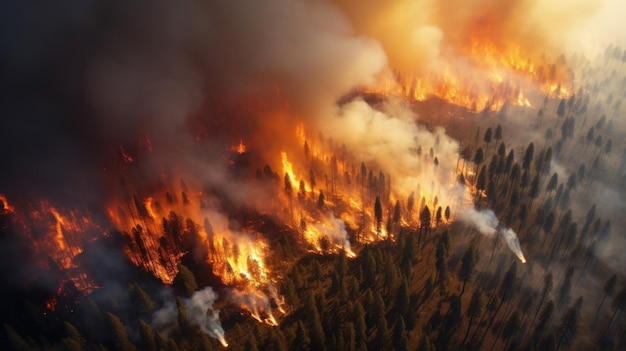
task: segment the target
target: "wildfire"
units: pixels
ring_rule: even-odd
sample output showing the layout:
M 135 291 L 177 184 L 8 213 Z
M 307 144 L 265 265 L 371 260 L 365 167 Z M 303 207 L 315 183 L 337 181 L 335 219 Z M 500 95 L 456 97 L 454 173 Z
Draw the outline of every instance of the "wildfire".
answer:
M 50 270 L 59 275 L 58 296 L 64 294 L 68 281 L 79 291 L 88 294 L 97 287 L 93 281 L 79 265 L 76 261 L 77 256 L 82 253 L 86 244 L 103 235 L 101 228 L 89 218 L 88 214 L 75 210 L 61 209 L 51 205 L 46 201 L 41 201 L 27 211 L 11 206 L 4 195 L 0 195 L 0 200 L 4 205 L 4 210 L 9 212 L 20 226 L 24 234 L 32 243 L 34 255 L 37 259 L 36 264 L 43 270 Z M 46 303 L 47 308 L 53 311 L 56 307 L 57 299 L 54 297 Z
M 126 252 L 132 262 L 150 272 L 167 284 L 171 284 L 178 273 L 177 268 L 184 254 L 194 251 L 193 255 L 204 254 L 203 259 L 210 263 L 213 274 L 221 278 L 224 284 L 235 286 L 244 294 L 252 296 L 262 296 L 269 300 L 263 291 L 267 291 L 271 285 L 271 273 L 266 265 L 267 243 L 254 231 L 235 231 L 230 229 L 229 220 L 219 213 L 205 209 L 203 204 L 209 200 L 199 191 L 190 191 L 187 185 L 182 184 L 177 186 L 171 185 L 168 191 L 153 193 L 141 201 L 136 195 L 121 201 L 117 200 L 110 205 L 108 212 L 113 223 L 124 232 L 127 244 Z M 263 309 L 270 319 L 264 318 L 264 322 L 276 325 L 269 303 Z M 259 302 L 253 299 L 249 299 L 245 302 L 251 304 L 247 308 L 252 311 L 259 311 Z M 258 312 L 252 317 L 259 316 Z M 275 305 L 279 305 L 278 298 Z
M 563 98 L 569 96 L 567 87 L 570 83 L 570 76 L 564 64 L 559 61 L 552 63 L 545 61 L 538 64 L 532 61 L 530 57 L 525 57 L 524 52 L 520 47 L 512 44 L 502 45 L 495 44 L 482 30 L 477 30 L 471 37 L 469 46 L 464 53 L 470 61 L 459 63 L 452 59 L 442 56 L 440 67 L 425 75 L 406 75 L 396 71 L 393 75 L 382 75 L 377 85 L 363 88 L 364 92 L 405 98 L 409 100 L 422 101 L 434 96 L 476 112 L 485 109 L 496 110 L 508 102 L 513 105 L 525 107 L 532 106 L 530 99 L 526 98 L 523 90 L 531 88 L 548 95 Z

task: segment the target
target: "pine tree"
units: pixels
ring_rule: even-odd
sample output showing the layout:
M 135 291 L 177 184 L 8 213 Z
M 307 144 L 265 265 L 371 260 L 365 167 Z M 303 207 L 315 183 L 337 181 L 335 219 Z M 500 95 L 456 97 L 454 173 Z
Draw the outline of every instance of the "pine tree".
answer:
M 389 348 L 390 341 L 389 340 L 389 332 L 386 319 L 383 314 L 381 317 L 380 315 L 376 324 L 376 331 L 372 345 L 374 350 L 384 350 Z
M 138 322 L 138 327 L 142 342 L 142 349 L 149 351 L 156 351 L 157 347 L 155 341 L 154 333 L 151 328 L 147 323 L 140 319 Z
M 535 346 L 540 340 L 543 336 L 547 329 L 550 325 L 555 308 L 555 306 L 552 300 L 549 300 L 544 308 L 541 312 L 537 323 L 535 327 L 533 337 Z
M 471 281 L 474 274 L 474 270 L 477 263 L 479 259 L 479 253 L 475 246 L 473 241 L 463 256 L 462 260 L 462 264 L 460 273 L 460 277 L 463 283 L 462 288 L 460 295 L 462 296 L 464 292 L 467 282 Z
M 178 264 L 178 273 L 174 279 L 173 285 L 183 296 L 187 297 L 191 297 L 198 288 L 195 277 L 191 271 L 183 264 Z
M 597 308 L 597 310 L 594 319 L 592 323 L 592 328 L 595 327 L 598 316 L 601 308 L 607 296 L 611 296 L 613 293 L 615 289 L 617 281 L 617 277 L 614 273 L 606 282 L 603 288 L 603 290 L 604 294 Z
M 301 320 L 296 323 L 296 328 L 295 337 L 292 344 L 291 349 L 299 351 L 309 351 L 311 342 L 309 338 L 305 328 Z
M 19 351 L 30 351 L 35 349 L 25 341 L 17 332 L 14 328 L 7 324 L 4 324 L 5 331 L 9 340 L 8 340 L 14 350 Z
M 126 330 L 124 326 L 118 317 L 111 313 L 107 313 L 107 319 L 111 333 L 113 337 L 113 343 L 116 350 L 125 351 L 134 351 L 135 347 L 130 341 L 127 334 Z
M 468 327 L 462 342 L 461 345 L 465 345 L 475 318 L 479 317 L 481 313 L 483 304 L 482 299 L 482 294 L 479 290 L 475 290 L 471 298 L 470 303 L 467 310 L 465 314 L 469 319 L 468 323 Z
M 561 323 L 557 331 L 557 340 L 556 350 L 558 350 L 562 345 L 567 347 L 571 345 L 577 333 L 579 325 L 580 315 L 580 310 L 582 306 L 583 298 L 579 297 L 576 303 L 566 311 L 561 320 Z
M 375 226 L 377 234 L 380 236 L 381 232 L 383 215 L 382 207 L 381 203 L 380 196 L 377 196 L 375 200 L 374 210 L 375 222 Z
M 408 339 L 406 327 L 404 320 L 401 316 L 394 328 L 393 337 L 393 343 L 395 350 L 404 351 L 408 351 Z
M 133 307 L 138 314 L 142 314 L 150 312 L 154 307 L 154 303 L 148 294 L 136 283 L 130 283 L 129 286 L 129 296 Z

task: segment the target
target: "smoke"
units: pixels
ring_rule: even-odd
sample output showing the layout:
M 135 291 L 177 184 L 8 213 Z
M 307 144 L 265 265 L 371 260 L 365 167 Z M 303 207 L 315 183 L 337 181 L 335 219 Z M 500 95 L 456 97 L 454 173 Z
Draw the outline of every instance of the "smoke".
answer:
M 200 327 L 203 332 L 210 336 L 219 340 L 224 346 L 228 346 L 224 335 L 225 333 L 219 321 L 219 310 L 214 310 L 213 305 L 218 296 L 210 286 L 204 289 L 196 292 L 189 298 L 183 299 L 184 307 L 190 322 Z M 154 328 L 162 330 L 172 326 L 176 322 L 178 314 L 175 299 L 171 298 L 167 300 L 162 308 L 154 312 L 152 324 Z
M 267 295 L 256 291 L 253 292 L 241 291 L 234 289 L 230 297 L 234 301 L 240 304 L 241 307 L 249 311 L 252 317 L 259 322 L 266 323 L 271 326 L 277 326 L 278 324 L 273 314 L 270 300 Z M 277 298 L 277 295 L 271 295 Z
M 507 228 L 500 224 L 493 211 L 489 209 L 478 211 L 472 208 L 465 208 L 459 212 L 458 219 L 469 224 L 471 224 L 481 233 L 488 236 L 492 236 L 497 233 L 501 234 L 510 250 L 515 254 L 522 263 L 526 263 L 526 260 L 520 247 L 520 244 L 516 233 L 511 228 Z
M 332 212 L 328 212 L 326 220 L 319 223 L 312 224 L 318 232 L 324 236 L 330 239 L 331 243 L 339 247 L 343 248 L 348 256 L 355 256 L 354 252 L 351 250 L 351 246 L 345 226 L 344 221 L 339 218 L 335 218 L 334 214 Z
M 541 55 L 557 56 L 564 52 L 586 49 L 601 40 L 604 48 L 609 41 L 605 41 L 605 34 L 610 33 L 613 37 L 624 31 L 616 28 L 623 27 L 616 19 L 620 6 L 616 0 L 596 1 L 592 0 L 558 1 L 517 0 L 504 2 L 493 0 L 478 0 L 459 6 L 458 2 L 449 0 L 442 1 L 422 0 L 415 1 L 401 0 L 382 2 L 369 1 L 365 3 L 348 0 L 334 0 L 353 22 L 357 33 L 374 38 L 380 42 L 389 58 L 391 66 L 408 72 L 441 67 L 440 60 L 460 60 L 473 50 L 474 39 L 487 40 L 495 47 L 505 53 L 513 49 L 521 51 L 533 61 L 540 59 Z M 613 26 L 612 30 L 606 31 L 607 26 Z
M 371 168 L 379 167 L 392 179 L 391 183 L 395 193 L 400 196 L 404 196 L 421 187 L 424 195 L 428 194 L 427 202 L 432 205 L 436 196 L 440 203 L 449 204 L 454 203 L 458 197 L 458 189 L 450 185 L 455 183 L 456 165 L 458 158 L 458 143 L 447 135 L 443 128 L 438 127 L 431 131 L 418 124 L 419 117 L 410 110 L 409 106 L 399 101 L 391 101 L 375 108 L 359 98 L 340 107 L 336 115 L 322 120 L 318 127 L 333 139 L 339 140 L 346 145 L 350 153 L 357 162 L 362 161 Z

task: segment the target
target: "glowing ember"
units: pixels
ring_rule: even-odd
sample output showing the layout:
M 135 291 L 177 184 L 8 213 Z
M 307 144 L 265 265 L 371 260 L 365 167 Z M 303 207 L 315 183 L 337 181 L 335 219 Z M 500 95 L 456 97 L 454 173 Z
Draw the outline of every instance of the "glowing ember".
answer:
M 243 154 L 247 152 L 247 148 L 242 139 L 241 139 L 238 145 L 231 146 L 230 149 L 231 151 L 236 152 L 239 154 Z
M 128 153 L 127 152 L 121 144 L 120 146 L 119 146 L 122 157 L 124 161 L 125 162 L 130 163 L 134 161 L 134 158 Z M 149 144 L 150 146 L 151 148 L 151 144 Z

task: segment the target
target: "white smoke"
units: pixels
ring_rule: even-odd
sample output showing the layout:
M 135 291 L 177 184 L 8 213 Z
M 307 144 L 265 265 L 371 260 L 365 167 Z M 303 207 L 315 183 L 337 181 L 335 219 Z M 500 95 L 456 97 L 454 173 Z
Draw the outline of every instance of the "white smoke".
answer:
M 346 230 L 344 221 L 342 219 L 336 218 L 331 211 L 328 215 L 327 221 L 320 222 L 313 225 L 317 231 L 328 238 L 331 242 L 333 244 L 344 249 L 347 255 L 353 258 L 355 255 L 351 249 L 351 245 L 349 241 L 348 234 Z
M 183 299 L 184 307 L 190 322 L 200 327 L 203 332 L 210 336 L 219 340 L 225 346 L 229 346 L 225 339 L 225 333 L 219 320 L 219 310 L 213 309 L 213 304 L 218 297 L 211 287 L 206 287 L 205 289 L 195 292 L 192 297 Z M 172 327 L 176 322 L 178 313 L 175 300 L 172 296 L 166 302 L 162 308 L 156 311 L 153 315 L 152 325 L 155 329 L 166 330 Z
M 232 291 L 231 299 L 240 304 L 243 308 L 248 309 L 252 317 L 259 322 L 265 323 L 271 326 L 277 326 L 278 324 L 273 314 L 270 300 L 267 295 L 258 291 L 253 291 L 249 292 L 236 290 Z
M 458 217 L 462 221 L 471 224 L 481 233 L 488 236 L 492 236 L 497 233 L 501 234 L 510 250 L 515 254 L 522 263 L 526 263 L 526 260 L 521 249 L 517 235 L 513 230 L 502 225 L 499 222 L 494 212 L 489 209 L 477 211 L 475 208 L 466 208 L 461 210 Z

